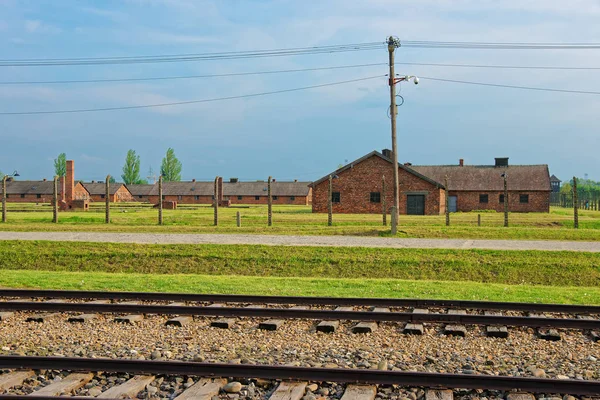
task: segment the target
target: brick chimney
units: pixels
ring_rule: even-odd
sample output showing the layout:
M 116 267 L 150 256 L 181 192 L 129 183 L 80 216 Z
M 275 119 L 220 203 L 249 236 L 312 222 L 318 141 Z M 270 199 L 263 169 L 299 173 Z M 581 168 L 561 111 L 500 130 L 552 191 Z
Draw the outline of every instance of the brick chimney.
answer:
M 66 160 L 66 168 L 65 191 L 65 200 L 69 203 L 74 200 L 74 160 Z
M 462 167 L 464 166 L 464 159 L 460 158 L 462 159 L 459 159 L 459 166 Z
M 43 182 L 46 182 L 48 180 L 45 178 L 43 178 Z
M 191 180 L 192 183 L 195 183 L 196 181 L 195 177 L 194 179 Z

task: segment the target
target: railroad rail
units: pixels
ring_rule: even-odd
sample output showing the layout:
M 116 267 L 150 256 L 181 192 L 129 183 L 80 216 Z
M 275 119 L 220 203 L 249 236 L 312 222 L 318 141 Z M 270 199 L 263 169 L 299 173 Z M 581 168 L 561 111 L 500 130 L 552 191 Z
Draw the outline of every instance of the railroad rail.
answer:
M 123 372 L 135 374 L 151 374 L 208 377 L 226 377 L 323 382 L 357 383 L 369 385 L 397 385 L 405 387 L 452 388 L 509 390 L 516 390 L 539 393 L 555 393 L 575 395 L 600 395 L 600 381 L 513 377 L 505 376 L 472 375 L 355 369 L 338 369 L 261 365 L 250 365 L 186 362 L 114 359 L 17 356 L 0 356 L 0 369 L 10 369 L 88 371 Z M 14 399 L 14 396 L 1 395 L 0 399 Z

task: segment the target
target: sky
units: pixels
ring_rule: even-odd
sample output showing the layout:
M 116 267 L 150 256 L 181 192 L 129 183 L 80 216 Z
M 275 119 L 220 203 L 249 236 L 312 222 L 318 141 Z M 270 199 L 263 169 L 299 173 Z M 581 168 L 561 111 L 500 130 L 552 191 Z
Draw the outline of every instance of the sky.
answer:
M 114 107 L 207 99 L 281 90 L 370 77 L 377 78 L 353 83 L 259 97 L 168 107 L 86 113 L 35 115 L 0 115 L 0 171 L 7 173 L 17 170 L 23 180 L 53 177 L 53 160 L 62 152 L 75 161 L 77 180 L 101 180 L 108 174 L 120 178 L 127 150 L 132 148 L 140 155 L 142 176 L 157 174 L 166 150 L 171 146 L 183 165 L 182 180 L 209 180 L 218 175 L 246 180 L 266 179 L 270 175 L 279 180 L 315 180 L 371 151 L 391 147 L 387 66 L 212 78 L 102 83 L 13 85 L 5 82 L 157 77 L 298 69 L 388 62 L 387 48 L 366 51 L 285 57 L 150 64 L 0 68 L 0 113 Z M 0 0 L 0 59 L 132 56 L 258 50 L 384 41 L 391 34 L 402 40 L 507 42 L 597 42 L 600 35 L 600 1 L 509 0 L 420 0 L 343 0 L 238 0 Z M 397 65 L 396 73 L 421 76 L 419 85 L 404 83 L 399 89 L 404 101 L 398 112 L 398 160 L 418 165 L 457 164 L 462 157 L 466 164 L 492 164 L 495 157 L 510 157 L 510 164 L 548 164 L 551 172 L 564 181 L 575 175 L 600 181 L 598 125 L 600 96 L 487 87 L 436 81 L 427 77 L 490 83 L 600 92 L 600 70 L 521 70 Z M 396 62 L 536 66 L 600 67 L 600 50 L 492 50 L 401 48 L 395 52 Z

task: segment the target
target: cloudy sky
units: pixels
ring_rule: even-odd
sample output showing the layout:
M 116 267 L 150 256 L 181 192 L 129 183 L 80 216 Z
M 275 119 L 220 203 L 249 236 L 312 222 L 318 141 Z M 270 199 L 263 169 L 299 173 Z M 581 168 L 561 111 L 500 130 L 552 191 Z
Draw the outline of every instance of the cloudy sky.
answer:
M 77 179 L 101 179 L 108 174 L 119 176 L 127 149 L 135 149 L 141 156 L 144 177 L 151 166 L 157 172 L 167 147 L 173 147 L 183 164 L 183 179 L 210 179 L 217 175 L 250 180 L 267 178 L 313 180 L 370 151 L 390 147 L 389 96 L 385 65 L 348 69 L 212 78 L 104 83 L 14 85 L 6 82 L 157 77 L 296 69 L 387 62 L 387 50 L 253 59 L 154 64 L 34 67 L 0 67 L 0 113 L 114 107 L 207 99 L 280 90 L 375 76 L 382 77 L 350 84 L 251 98 L 171 107 L 89 113 L 38 115 L 0 115 L 0 171 L 18 170 L 24 179 L 50 178 L 53 174 L 52 160 L 62 151 L 76 161 Z M 0 54 L 2 59 L 127 56 L 273 49 L 382 41 L 391 34 L 405 40 L 508 42 L 600 42 L 600 1 L 509 0 L 417 1 L 381 0 L 353 1 L 115 0 L 0 0 Z M 398 110 L 399 159 L 417 164 L 456 164 L 461 157 L 469 164 L 490 164 L 494 157 L 508 156 L 512 164 L 549 164 L 551 172 L 565 180 L 574 175 L 600 180 L 599 135 L 600 96 L 499 88 L 433 81 L 425 77 L 560 89 L 600 91 L 600 70 L 522 70 L 399 65 L 396 72 L 423 76 L 419 85 L 402 84 L 403 106 Z M 600 67 L 600 50 L 486 50 L 398 48 L 396 61 L 411 63 Z

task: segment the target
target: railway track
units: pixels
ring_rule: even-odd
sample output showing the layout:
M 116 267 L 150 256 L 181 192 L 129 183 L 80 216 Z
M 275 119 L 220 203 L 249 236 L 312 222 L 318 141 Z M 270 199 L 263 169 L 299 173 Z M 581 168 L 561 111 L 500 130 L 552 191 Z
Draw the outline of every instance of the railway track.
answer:
M 64 291 L 5 289 L 0 291 L 0 311 L 0 319 L 9 318 L 14 311 L 42 313 L 28 318 L 33 321 L 43 322 L 45 316 L 53 316 L 57 313 L 84 313 L 69 317 L 70 322 L 85 322 L 95 318 L 98 314 L 125 314 L 115 319 L 120 322 L 137 322 L 149 314 L 160 314 L 174 317 L 167 321 L 168 325 L 185 325 L 195 316 L 222 318 L 210 324 L 216 327 L 228 328 L 235 323 L 234 318 L 264 318 L 269 320 L 260 323 L 259 329 L 275 330 L 288 319 L 306 319 L 319 320 L 316 331 L 333 332 L 339 325 L 339 321 L 355 321 L 359 323 L 351 329 L 355 333 L 366 333 L 377 329 L 377 324 L 383 322 L 404 323 L 404 333 L 423 334 L 423 323 L 437 323 L 446 324 L 444 332 L 450 335 L 465 336 L 467 325 L 485 325 L 488 336 L 508 337 L 508 327 L 524 327 L 537 328 L 540 337 L 551 340 L 560 340 L 560 334 L 556 329 L 576 329 L 588 332 L 593 341 L 600 341 L 600 306 L 441 300 L 359 298 L 299 297 L 263 296 L 115 292 Z
M 435 399 L 452 400 L 452 389 L 468 389 L 507 391 L 507 398 L 534 399 L 531 394 L 516 397 L 514 391 L 549 394 L 595 396 L 600 395 L 600 381 L 563 380 L 498 376 L 449 374 L 370 370 L 313 368 L 259 365 L 240 365 L 188 362 L 47 357 L 0 356 L 0 368 L 8 371 L 0 375 L 0 387 L 5 393 L 0 395 L 0 399 L 19 399 L 11 391 L 15 388 L 22 387 L 23 383 L 37 371 L 54 370 L 72 371 L 62 379 L 49 382 L 23 398 L 55 398 L 59 396 L 83 394 L 79 391 L 99 373 L 127 373 L 135 376 L 96 395 L 103 398 L 116 398 L 135 397 L 146 389 L 159 376 L 170 376 L 187 377 L 189 384 L 183 389 L 172 393 L 173 397 L 180 400 L 195 398 L 210 399 L 219 394 L 227 382 L 226 377 L 247 381 L 254 379 L 270 380 L 273 388 L 265 397 L 274 400 L 299 400 L 304 396 L 309 382 L 328 383 L 334 382 L 346 384 L 344 394 L 340 397 L 344 400 L 373 400 L 381 387 L 385 386 L 388 393 L 408 387 L 426 388 L 425 399 Z

